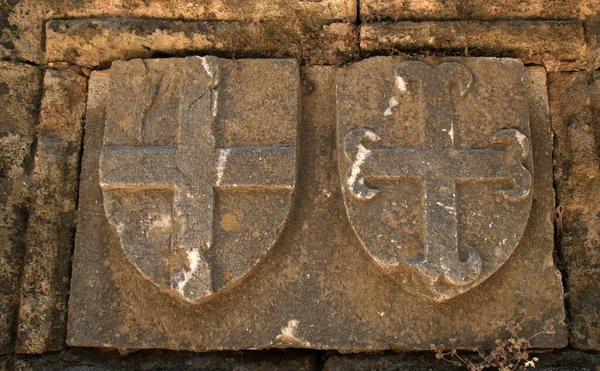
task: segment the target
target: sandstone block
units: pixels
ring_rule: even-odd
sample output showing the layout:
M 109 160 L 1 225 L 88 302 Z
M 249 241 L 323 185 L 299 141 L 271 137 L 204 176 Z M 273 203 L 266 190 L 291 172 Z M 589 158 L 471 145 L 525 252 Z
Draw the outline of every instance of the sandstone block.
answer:
M 586 31 L 586 35 L 587 49 L 589 70 L 594 70 L 600 68 L 600 20 L 593 20 L 587 22 L 585 27 Z
M 362 25 L 360 36 L 361 48 L 367 52 L 398 51 L 420 51 L 424 50 L 465 53 L 470 55 L 519 58 L 525 63 L 543 64 L 553 69 L 560 68 L 560 62 L 578 61 L 584 67 L 586 46 L 583 27 L 580 21 L 504 21 L 490 22 L 468 21 L 448 21 L 446 22 L 398 22 L 370 23 Z M 575 68 L 570 63 L 569 68 Z
M 291 56 L 310 61 L 312 63 L 338 64 L 346 61 L 355 53 L 354 27 L 346 23 L 335 23 L 327 25 L 316 25 L 299 29 L 294 24 L 280 23 L 253 23 L 234 21 L 206 21 L 190 22 L 140 19 L 115 19 L 107 20 L 82 19 L 78 20 L 58 20 L 48 22 L 46 30 L 46 61 L 62 61 L 89 67 L 108 66 L 112 61 L 121 59 L 148 58 L 159 53 L 177 55 L 195 53 L 203 54 L 224 53 L 237 57 L 256 55 L 277 57 Z
M 541 331 L 531 342 L 534 347 L 566 346 L 561 278 L 553 262 L 552 141 L 543 67 L 525 68 L 516 60 L 488 58 L 455 58 L 408 61 L 404 58 L 373 58 L 344 68 L 306 67 L 301 71 L 294 60 L 227 60 L 210 57 L 185 58 L 115 62 L 109 70 L 91 74 L 68 329 L 69 345 L 201 350 L 293 347 L 355 351 L 395 349 L 425 349 L 453 338 L 458 349 L 484 345 L 504 336 L 502 324 L 521 323 L 525 338 Z
M 33 129 L 36 122 L 36 114 L 40 88 L 40 73 L 37 68 L 21 64 L 0 62 L 0 131 L 0 300 L 0 354 L 12 351 L 13 347 L 19 298 L 19 283 L 22 266 L 24 247 L 24 235 L 26 227 L 29 198 L 30 181 L 28 177 Z
M 593 18 L 600 10 L 600 4 L 593 0 L 569 0 L 558 2 L 549 2 L 542 0 L 506 0 L 489 2 L 483 1 L 474 1 L 464 2 L 437 0 L 413 0 L 401 1 L 379 0 L 362 0 L 360 12 L 363 21 L 394 20 L 444 20 L 467 19 L 492 20 L 515 19 L 545 19 L 549 20 L 578 18 L 583 19 Z
M 202 1 L 172 0 L 135 0 L 126 2 L 111 0 L 92 1 L 52 0 L 23 0 L 4 2 L 0 7 L 0 13 L 3 27 L 0 27 L 0 57 L 5 58 L 15 58 L 40 63 L 46 60 L 42 48 L 45 21 L 52 19 L 72 18 L 107 18 L 114 17 L 123 18 L 181 20 L 238 21 L 258 23 L 265 22 L 274 32 L 271 37 L 282 33 L 299 32 L 304 36 L 314 36 L 312 31 L 305 34 L 302 30 L 308 30 L 336 22 L 354 22 L 356 18 L 356 3 L 351 0 L 329 0 L 319 1 L 285 0 L 272 1 L 266 0 L 239 1 L 235 0 Z
M 597 116 L 600 111 L 600 84 L 589 72 L 551 74 L 549 89 L 552 117 L 552 126 L 555 137 L 555 175 L 557 186 L 557 224 L 559 239 L 559 251 L 563 268 L 566 274 L 566 289 L 571 329 L 570 342 L 576 348 L 590 350 L 600 350 L 600 277 L 600 203 L 598 199 L 598 191 L 600 187 L 600 139 L 600 123 Z
M 64 343 L 70 260 L 72 250 L 79 168 L 79 157 L 81 142 L 83 116 L 86 102 L 86 78 L 78 74 L 76 70 L 66 67 L 56 69 L 48 69 L 45 73 L 43 83 L 44 92 L 41 104 L 40 121 L 37 127 L 37 148 L 34 160 L 32 177 L 33 185 L 33 201 L 27 228 L 25 263 L 21 285 L 17 353 L 41 353 L 47 351 L 61 349 Z

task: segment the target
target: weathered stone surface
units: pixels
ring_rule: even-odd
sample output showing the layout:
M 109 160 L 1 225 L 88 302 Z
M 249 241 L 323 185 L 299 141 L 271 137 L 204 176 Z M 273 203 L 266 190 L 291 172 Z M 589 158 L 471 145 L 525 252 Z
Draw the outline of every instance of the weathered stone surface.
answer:
M 58 69 L 48 69 L 45 73 L 43 98 L 41 104 L 40 121 L 37 127 L 37 143 L 32 177 L 33 185 L 33 203 L 28 222 L 26 241 L 25 263 L 21 285 L 17 351 L 21 353 L 41 353 L 45 351 L 61 349 L 64 344 L 67 299 L 69 282 L 70 258 L 72 249 L 79 167 L 79 155 L 86 98 L 86 78 L 78 74 L 75 69 L 64 66 Z
M 469 55 L 519 58 L 525 63 L 543 64 L 552 69 L 559 69 L 561 62 L 577 61 L 584 67 L 586 46 L 582 23 L 577 21 L 507 21 L 489 22 L 467 21 L 450 21 L 446 22 L 399 22 L 369 23 L 361 26 L 360 35 L 361 48 L 367 52 L 428 50 L 465 53 Z M 568 63 L 568 69 L 576 66 L 572 63 Z
M 467 368 L 457 367 L 447 362 L 435 359 L 434 353 L 406 353 L 394 355 L 360 355 L 334 356 L 327 359 L 323 369 L 327 371 L 365 371 L 369 370 L 390 371 L 455 371 Z M 578 351 L 564 350 L 538 354 L 535 351 L 531 352 L 530 359 L 534 357 L 539 359 L 535 364 L 535 370 L 552 371 L 597 371 L 600 366 L 600 356 L 593 354 L 588 354 Z M 465 360 L 469 357 L 477 358 L 473 353 L 465 353 L 460 356 Z
M 21 273 L 24 247 L 24 234 L 26 226 L 30 183 L 28 176 L 33 129 L 37 120 L 35 116 L 40 88 L 40 73 L 37 68 L 21 64 L 0 62 L 0 133 L 0 354 L 10 352 L 13 348 L 19 297 L 19 282 Z
M 552 113 L 552 126 L 555 137 L 555 175 L 558 195 L 557 222 L 559 238 L 559 250 L 563 268 L 566 275 L 566 288 L 571 330 L 570 341 L 573 346 L 582 349 L 600 350 L 600 201 L 598 195 L 600 188 L 600 122 L 598 118 L 600 111 L 600 82 L 592 79 L 590 72 L 551 74 L 549 89 Z
M 467 2 L 461 1 L 427 0 L 409 0 L 401 1 L 379 0 L 361 0 L 360 14 L 363 21 L 392 20 L 444 20 L 467 19 L 490 20 L 513 19 L 546 19 L 550 20 L 579 18 L 584 19 L 597 16 L 600 11 L 600 4 L 594 0 L 568 0 L 557 2 L 551 2 L 543 0 L 504 0 L 491 2 L 476 0 Z
M 0 356 L 0 370 L 4 371 L 8 371 L 11 370 L 12 366 L 12 359 L 9 357 L 11 356 Z
M 70 308 L 68 340 L 71 345 L 128 348 L 163 348 L 196 350 L 295 347 L 349 351 L 395 349 L 429 349 L 430 343 L 446 343 L 453 337 L 458 348 L 488 345 L 503 334 L 498 322 L 520 322 L 526 337 L 543 330 L 548 322 L 554 322 L 556 333 L 536 336 L 531 343 L 538 347 L 561 347 L 566 345 L 561 280 L 553 265 L 553 204 L 550 125 L 545 92 L 545 72 L 542 68 L 526 69 L 526 85 L 513 85 L 521 95 L 505 89 L 503 83 L 487 89 L 487 96 L 507 101 L 502 95 L 515 98 L 516 109 L 508 108 L 504 116 L 487 117 L 491 102 L 472 109 L 473 117 L 466 121 L 487 123 L 473 142 L 463 143 L 464 135 L 457 126 L 457 142 L 467 148 L 485 148 L 497 128 L 489 122 L 500 117 L 508 128 L 523 122 L 510 112 L 521 112 L 524 98 L 528 96 L 533 161 L 534 175 L 531 212 L 521 241 L 509 259 L 495 274 L 467 292 L 441 303 L 413 294 L 408 286 L 375 263 L 355 234 L 344 206 L 337 167 L 336 132 L 336 101 L 336 75 L 348 73 L 329 67 L 307 67 L 302 70 L 303 77 L 294 201 L 285 226 L 267 254 L 245 276 L 246 267 L 230 273 L 213 270 L 213 285 L 224 285 L 229 278 L 240 277 L 236 283 L 201 300 L 149 281 L 124 253 L 118 233 L 105 216 L 107 188 L 101 188 L 98 169 L 102 170 L 103 135 L 116 111 L 130 112 L 112 123 L 124 123 L 123 129 L 139 127 L 125 124 L 144 115 L 144 105 L 105 106 L 111 94 L 120 94 L 124 102 L 133 93 L 143 102 L 154 89 L 127 89 L 111 93 L 106 71 L 92 74 L 87 117 L 78 227 Z M 281 129 L 275 134 L 262 129 L 261 121 L 270 127 L 283 119 L 280 104 L 299 105 L 289 98 L 291 76 L 275 70 L 278 62 L 266 60 L 261 68 L 249 68 L 255 62 L 245 61 L 228 73 L 221 71 L 217 104 L 215 148 L 258 145 L 276 146 L 292 138 L 288 129 Z M 252 199 L 248 193 L 239 198 L 213 187 L 218 192 L 217 205 L 232 202 L 213 215 L 213 243 L 216 248 L 234 233 L 240 232 L 228 246 L 232 249 L 259 238 L 244 227 L 249 213 L 236 213 L 246 207 L 244 200 Z M 503 78 L 515 82 L 522 76 L 519 71 L 497 69 L 501 76 L 483 73 L 486 63 L 467 59 L 453 60 L 477 69 L 475 86 L 484 94 L 488 82 Z M 160 126 L 178 129 L 179 115 L 168 115 L 174 120 L 161 120 L 161 115 L 147 111 L 146 132 L 151 133 Z M 373 127 L 390 101 L 381 90 L 371 89 L 370 93 L 385 104 L 377 115 L 365 117 L 364 127 Z M 268 223 L 287 217 L 287 204 L 269 204 L 270 190 L 260 202 L 278 215 Z M 214 68 L 235 63 L 211 58 L 189 58 L 184 71 L 203 61 Z M 147 61 L 149 75 L 142 79 L 133 72 L 123 85 L 152 80 L 156 62 Z M 380 58 L 362 62 L 386 68 L 400 61 L 394 58 Z M 176 85 L 189 90 L 190 84 L 209 84 L 211 80 L 200 73 L 197 79 Z M 154 197 L 156 209 L 176 204 L 162 194 Z M 211 267 L 245 261 L 235 254 L 228 260 L 207 262 Z M 167 101 L 179 95 L 157 94 L 155 104 L 168 106 Z M 278 226 L 264 239 L 272 242 L 279 232 Z M 176 144 L 173 135 L 153 139 Z M 368 101 L 356 101 L 351 103 L 361 111 Z M 206 119 L 207 112 L 197 115 L 196 123 Z M 135 66 L 138 61 L 114 65 Z M 141 217 L 133 213 L 132 224 Z M 398 126 L 397 136 L 405 134 Z M 279 139 L 263 144 L 274 136 Z M 160 63 L 184 63 L 165 60 Z M 474 99 L 467 93 L 462 99 Z M 139 132 L 129 138 L 140 138 Z
M 590 21 L 586 22 L 585 26 L 587 47 L 588 69 L 592 70 L 600 68 L 600 19 Z
M 314 35 L 314 30 L 333 22 L 353 22 L 356 18 L 356 6 L 354 0 L 334 0 L 314 1 L 292 0 L 256 0 L 240 2 L 236 0 L 203 1 L 171 0 L 133 0 L 124 2 L 117 0 L 28 0 L 10 1 L 0 7 L 3 23 L 0 29 L 0 58 L 15 58 L 40 63 L 45 60 L 43 51 L 44 21 L 51 19 L 71 18 L 104 18 L 109 17 L 183 20 L 200 20 L 264 22 L 272 30 L 270 37 L 280 38 L 281 33 L 285 34 L 301 32 L 305 36 Z
M 233 21 L 208 21 L 192 22 L 138 19 L 114 19 L 106 20 L 83 19 L 48 21 L 46 29 L 46 61 L 62 61 L 90 67 L 105 66 L 114 60 L 140 58 L 148 58 L 158 53 L 177 55 L 195 53 L 226 53 L 235 57 L 258 55 L 275 57 L 292 56 L 314 63 L 325 64 L 338 64 L 348 61 L 356 51 L 355 28 L 347 23 L 336 23 L 324 25 L 314 25 L 309 28 L 301 28 L 290 26 L 282 27 L 269 23 L 253 23 Z
M 337 112 L 340 172 L 348 215 L 358 236 L 374 259 L 384 268 L 393 270 L 410 290 L 437 300 L 447 300 L 480 284 L 505 263 L 521 239 L 530 212 L 533 174 L 529 128 L 529 112 L 521 62 L 510 59 L 475 59 L 431 65 L 421 61 L 381 60 L 374 59 L 354 65 L 339 74 L 337 85 Z
M 77 350 L 37 357 L 20 358 L 16 360 L 15 371 L 60 370 L 74 371 L 79 370 L 101 371 L 156 370 L 221 370 L 258 371 L 294 370 L 303 371 L 317 370 L 317 358 L 315 354 L 301 353 L 297 351 L 275 352 L 240 352 L 236 353 L 226 352 L 202 354 L 197 354 L 165 351 L 139 352 L 125 356 L 111 353 L 100 356 L 97 352 Z
M 236 281 L 251 268 L 270 247 L 277 237 L 287 214 L 290 193 L 295 184 L 295 145 L 299 80 L 296 61 L 273 62 L 267 65 L 262 61 L 225 62 L 213 57 L 191 57 L 183 59 L 135 61 L 112 64 L 105 122 L 104 145 L 100 159 L 100 179 L 107 218 L 116 229 L 126 256 L 146 278 L 163 288 L 190 301 L 200 299 Z M 282 79 L 277 90 L 268 85 L 259 86 L 252 76 L 266 70 L 266 66 L 274 76 Z M 263 120 L 253 107 L 265 107 L 265 100 L 270 100 L 269 119 Z M 217 222 L 226 235 L 213 237 L 213 229 Z M 272 214 L 260 209 L 268 204 L 274 208 Z M 247 98 L 242 102 L 239 94 Z M 213 223 L 213 212 L 217 218 Z
M 401 371 L 407 370 L 416 371 L 454 371 L 458 368 L 443 361 L 436 359 L 432 351 L 427 353 L 410 353 L 394 355 L 357 355 L 335 356 L 328 358 L 325 363 L 323 369 L 325 371 L 364 371 L 362 370 Z
M 295 147 L 299 105 L 299 72 L 295 61 L 244 60 L 230 61 L 209 57 L 190 57 L 183 59 L 149 60 L 114 63 L 109 76 L 98 73 L 92 83 L 88 116 L 88 123 L 103 126 L 105 121 L 103 146 L 99 160 L 99 178 L 83 179 L 84 200 L 90 195 L 90 188 L 101 186 L 105 216 L 112 226 L 105 237 L 121 239 L 117 246 L 127 256 L 121 264 L 131 262 L 140 274 L 163 291 L 185 301 L 194 302 L 236 282 L 252 268 L 271 247 L 279 235 L 288 214 L 295 181 Z M 82 209 L 73 278 L 70 342 L 86 330 L 72 324 L 79 320 L 91 320 L 87 288 L 89 253 L 86 240 L 99 225 L 86 220 L 97 212 Z M 89 168 L 88 162 L 86 154 L 83 165 Z

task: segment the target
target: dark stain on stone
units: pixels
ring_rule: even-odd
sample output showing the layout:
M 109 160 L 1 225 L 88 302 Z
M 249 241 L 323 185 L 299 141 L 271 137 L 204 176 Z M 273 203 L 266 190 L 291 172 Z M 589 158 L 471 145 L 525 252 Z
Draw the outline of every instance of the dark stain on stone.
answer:
M 59 32 L 60 26 L 61 23 L 57 21 L 52 21 L 48 23 L 48 27 L 54 32 Z
M 15 49 L 15 46 L 13 42 L 9 40 L 9 41 L 2 42 L 0 45 L 1 45 L 5 48 L 11 50 Z
M 7 95 L 10 91 L 8 84 L 6 82 L 2 82 L 1 84 L 0 82 L 0 95 Z

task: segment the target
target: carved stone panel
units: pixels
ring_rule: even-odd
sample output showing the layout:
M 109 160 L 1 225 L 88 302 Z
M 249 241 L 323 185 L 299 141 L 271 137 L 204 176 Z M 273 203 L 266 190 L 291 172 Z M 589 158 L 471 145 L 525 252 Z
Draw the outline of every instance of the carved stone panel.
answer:
M 253 120 L 250 109 L 243 115 L 245 107 L 237 108 L 235 103 L 261 104 L 254 98 L 260 91 L 250 91 L 230 83 L 236 75 L 250 74 L 246 70 L 260 69 L 261 61 L 248 63 L 243 70 L 233 62 L 211 57 L 191 57 L 183 59 L 157 60 L 137 60 L 114 63 L 110 71 L 103 146 L 100 157 L 99 176 L 106 216 L 118 235 L 124 254 L 143 276 L 168 293 L 190 302 L 204 298 L 236 281 L 252 268 L 269 249 L 278 235 L 286 218 L 295 181 L 295 154 L 296 106 L 298 79 L 296 62 L 290 61 L 276 62 L 276 67 L 290 72 L 294 79 L 287 81 L 288 99 L 271 108 L 279 121 L 275 123 Z M 255 134 L 238 138 L 237 130 L 252 126 Z
M 132 349 L 155 348 L 201 351 L 298 347 L 349 352 L 404 349 L 424 350 L 453 339 L 456 349 L 490 345 L 503 334 L 497 323 L 521 323 L 523 337 L 532 337 L 532 347 L 561 347 L 567 344 L 562 283 L 553 261 L 553 232 L 552 145 L 544 68 L 526 67 L 514 60 L 467 58 L 409 61 L 402 57 L 375 57 L 343 67 L 297 65 L 296 61 L 260 59 L 231 60 L 193 57 L 115 62 L 109 70 L 92 72 L 89 83 L 77 229 L 70 292 L 67 342 L 71 345 Z M 538 333 L 554 323 L 554 334 Z
M 531 206 L 532 180 L 532 164 L 527 104 L 522 63 L 515 60 L 483 58 L 438 63 L 398 60 L 383 67 L 369 63 L 358 63 L 337 76 L 338 141 L 340 174 L 346 208 L 355 232 L 371 255 L 380 265 L 398 276 L 401 285 L 406 289 L 439 301 L 451 298 L 476 286 L 496 271 L 510 256 L 523 234 Z

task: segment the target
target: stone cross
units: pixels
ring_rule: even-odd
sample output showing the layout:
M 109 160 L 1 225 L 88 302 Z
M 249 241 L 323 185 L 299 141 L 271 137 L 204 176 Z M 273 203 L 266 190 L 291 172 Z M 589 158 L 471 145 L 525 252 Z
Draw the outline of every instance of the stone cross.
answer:
M 422 148 L 376 148 L 375 144 L 381 140 L 374 130 L 366 129 L 356 129 L 348 133 L 344 139 L 345 154 L 353 163 L 348 170 L 346 187 L 353 196 L 366 201 L 376 196 L 378 190 L 367 185 L 364 181 L 382 179 L 416 179 L 424 183 L 425 241 L 424 260 L 410 263 L 429 278 L 432 284 L 441 279 L 454 286 L 468 285 L 478 278 L 482 268 L 482 261 L 477 250 L 469 246 L 459 247 L 457 225 L 457 182 L 510 182 L 512 186 L 501 191 L 505 198 L 514 200 L 528 197 L 532 186 L 531 174 L 523 165 L 530 152 L 529 139 L 518 130 L 509 128 L 495 132 L 487 149 L 462 149 L 455 146 L 454 124 L 455 118 L 453 98 L 465 94 L 471 83 L 472 76 L 468 68 L 459 63 L 449 62 L 433 67 L 418 61 L 404 62 L 395 72 L 396 85 L 402 94 L 415 94 L 419 102 L 424 134 L 424 144 Z M 458 255 L 461 250 L 468 253 L 464 262 Z
M 186 252 L 190 258 L 190 266 L 182 271 L 173 273 L 172 286 L 187 300 L 195 300 L 211 292 L 210 266 L 202 257 L 204 252 L 212 246 L 214 195 L 214 188 L 233 188 L 237 189 L 266 188 L 293 189 L 295 179 L 295 147 L 246 147 L 216 148 L 213 128 L 216 117 L 217 94 L 216 87 L 203 91 L 197 87 L 208 84 L 197 81 L 198 75 L 191 75 L 188 80 L 192 83 L 183 84 L 178 117 L 172 118 L 179 121 L 176 146 L 136 147 L 108 146 L 103 148 L 100 163 L 100 182 L 103 189 L 128 188 L 144 189 L 165 188 L 174 190 L 173 213 L 177 232 L 173 234 L 173 246 Z M 219 71 L 207 70 L 209 79 Z M 191 284 L 194 280 L 201 281 Z

